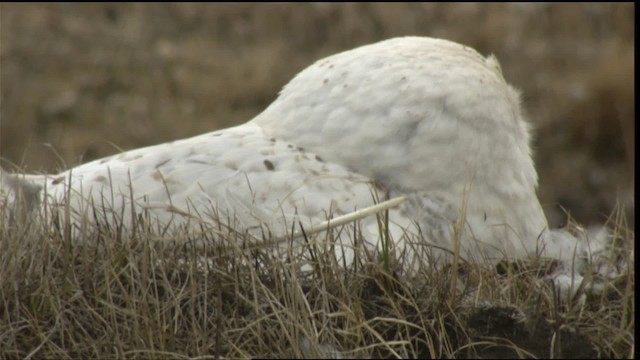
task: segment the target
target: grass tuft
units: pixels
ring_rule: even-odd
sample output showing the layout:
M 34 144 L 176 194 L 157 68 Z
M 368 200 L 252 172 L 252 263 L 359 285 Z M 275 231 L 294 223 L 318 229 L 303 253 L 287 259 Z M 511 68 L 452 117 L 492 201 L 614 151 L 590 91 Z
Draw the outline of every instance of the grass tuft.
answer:
M 286 256 L 267 246 L 250 246 L 256 239 L 221 225 L 217 232 L 180 233 L 176 241 L 157 241 L 157 235 L 141 216 L 132 220 L 136 230 L 127 232 L 118 224 L 83 227 L 83 242 L 70 241 L 69 211 L 64 211 L 51 227 L 9 223 L 3 213 L 0 219 L 0 358 L 198 358 L 315 357 L 384 358 L 451 357 L 634 357 L 635 271 L 630 250 L 614 264 L 627 266 L 603 293 L 589 293 L 581 300 L 560 298 L 544 276 L 553 264 L 528 259 L 516 264 L 500 264 L 497 269 L 462 262 L 438 269 L 430 266 L 419 267 L 416 276 L 404 277 L 393 261 L 393 247 L 384 247 L 382 261 L 358 250 L 353 266 L 340 265 L 333 250 L 328 246 L 340 231 L 354 235 L 354 247 L 361 243 L 357 223 L 346 223 L 323 232 L 303 233 L 306 255 L 284 249 Z M 615 228 L 612 233 L 626 244 L 633 240 L 633 233 L 624 228 Z M 388 228 L 388 218 L 379 212 L 379 227 Z

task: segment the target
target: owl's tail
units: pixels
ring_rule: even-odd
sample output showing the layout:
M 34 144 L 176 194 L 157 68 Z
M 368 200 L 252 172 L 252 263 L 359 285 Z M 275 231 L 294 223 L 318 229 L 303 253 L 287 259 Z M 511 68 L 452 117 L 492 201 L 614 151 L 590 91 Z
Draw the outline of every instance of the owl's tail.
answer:
M 38 210 L 41 205 L 41 196 L 42 185 L 47 178 L 43 175 L 33 175 L 11 174 L 0 167 L 0 217 L 4 217 L 8 222 L 9 226 L 21 220 L 27 220 Z

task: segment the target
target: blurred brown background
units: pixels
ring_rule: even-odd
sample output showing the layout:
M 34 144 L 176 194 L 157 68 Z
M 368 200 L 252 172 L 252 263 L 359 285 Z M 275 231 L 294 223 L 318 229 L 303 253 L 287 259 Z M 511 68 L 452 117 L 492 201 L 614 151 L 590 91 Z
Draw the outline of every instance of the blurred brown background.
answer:
M 386 38 L 405 35 L 441 37 L 469 45 L 486 55 L 493 53 L 500 59 L 506 80 L 523 91 L 524 106 L 537 131 L 533 146 L 540 179 L 540 198 L 554 228 L 566 222 L 562 207 L 583 224 L 602 223 L 619 203 L 632 224 L 634 208 L 634 4 L 442 4 L 8 4 L 0 4 L 0 164 L 10 170 L 19 165 L 29 172 L 51 172 L 123 150 L 186 137 L 247 121 L 273 101 L 281 87 L 299 71 L 321 57 Z

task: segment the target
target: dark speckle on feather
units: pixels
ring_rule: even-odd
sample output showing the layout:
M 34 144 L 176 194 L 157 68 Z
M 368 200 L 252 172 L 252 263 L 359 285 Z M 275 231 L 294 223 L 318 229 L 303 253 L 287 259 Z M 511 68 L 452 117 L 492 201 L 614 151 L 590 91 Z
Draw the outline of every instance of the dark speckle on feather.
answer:
M 274 168 L 274 164 L 270 161 L 268 160 L 264 160 L 264 164 L 267 169 L 267 170 L 272 171 L 273 171 L 275 167 Z
M 233 170 L 237 170 L 238 168 L 238 166 L 236 162 L 230 160 L 226 160 L 228 161 L 225 161 L 224 165 L 229 168 Z
M 144 156 L 142 154 L 138 154 L 134 156 L 131 155 L 133 154 L 127 153 L 123 153 L 119 155 L 118 155 L 116 159 L 120 160 L 123 162 L 128 162 L 137 159 L 141 158 Z
M 59 176 L 61 177 L 58 177 L 53 180 L 52 181 L 52 185 L 56 185 L 62 182 L 63 180 L 64 182 L 65 177 L 63 176 Z
M 106 158 L 105 158 L 99 161 L 99 164 L 103 164 L 109 161 L 114 157 L 111 156 Z
M 157 168 L 158 168 L 166 164 L 171 160 L 169 159 L 167 159 L 159 163 L 154 167 Z
M 152 177 L 154 180 L 159 181 L 163 181 L 163 177 L 160 171 L 158 170 L 157 170 L 153 172 Z
M 193 159 L 189 159 L 185 162 L 187 163 L 194 164 L 211 165 L 211 164 L 207 162 L 202 160 Z
M 98 175 L 93 178 L 93 181 L 97 182 L 106 183 L 108 178 L 103 175 Z

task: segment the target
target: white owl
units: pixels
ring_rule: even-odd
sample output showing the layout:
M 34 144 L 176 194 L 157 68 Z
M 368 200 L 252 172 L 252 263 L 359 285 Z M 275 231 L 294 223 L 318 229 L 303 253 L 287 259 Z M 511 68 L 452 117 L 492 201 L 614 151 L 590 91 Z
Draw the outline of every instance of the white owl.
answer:
M 1 174 L 5 204 L 16 207 L 18 191 L 39 217 L 57 213 L 68 203 L 77 238 L 93 223 L 120 221 L 126 228 L 142 217 L 161 235 L 175 236 L 176 229 L 199 231 L 218 229 L 222 218 L 233 228 L 262 238 L 266 228 L 274 237 L 284 237 L 294 229 L 317 226 L 328 219 L 368 207 L 387 198 L 400 198 L 389 211 L 390 230 L 395 248 L 402 254 L 438 249 L 445 253 L 458 249 L 462 257 L 470 261 L 489 261 L 537 254 L 568 260 L 575 254 L 578 243 L 573 237 L 551 235 L 536 193 L 537 175 L 531 155 L 529 127 L 520 110 L 518 92 L 505 82 L 496 58 L 485 58 L 472 49 L 450 41 L 421 37 L 400 37 L 368 45 L 322 59 L 298 74 L 264 112 L 242 125 L 168 143 L 133 150 L 85 164 L 53 176 Z M 362 234 L 372 250 L 380 246 L 381 236 L 375 215 L 362 220 Z M 341 253 L 351 260 L 350 243 L 340 237 Z

